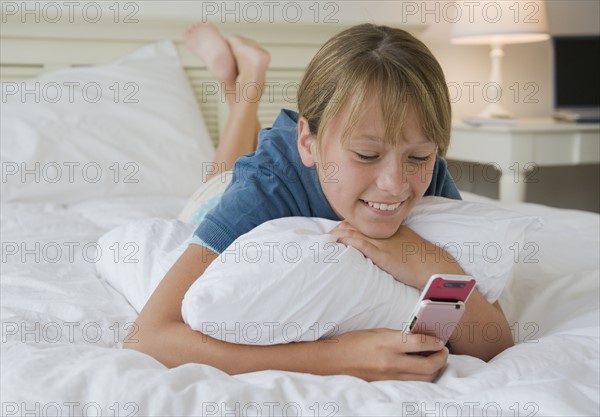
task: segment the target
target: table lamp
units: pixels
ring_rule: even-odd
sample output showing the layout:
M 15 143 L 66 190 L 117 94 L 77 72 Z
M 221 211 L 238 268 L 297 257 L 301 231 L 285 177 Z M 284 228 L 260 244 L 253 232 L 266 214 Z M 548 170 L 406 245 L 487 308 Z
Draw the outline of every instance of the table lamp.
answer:
M 453 20 L 451 43 L 463 45 L 491 45 L 490 53 L 491 61 L 490 83 L 494 83 L 502 93 L 501 61 L 504 54 L 503 44 L 536 42 L 549 39 L 545 2 L 541 0 L 513 1 L 490 1 L 484 0 L 475 2 L 471 1 L 458 2 L 462 7 L 461 18 Z M 476 116 L 480 118 L 510 118 L 511 114 L 500 105 L 498 101 L 490 103 Z

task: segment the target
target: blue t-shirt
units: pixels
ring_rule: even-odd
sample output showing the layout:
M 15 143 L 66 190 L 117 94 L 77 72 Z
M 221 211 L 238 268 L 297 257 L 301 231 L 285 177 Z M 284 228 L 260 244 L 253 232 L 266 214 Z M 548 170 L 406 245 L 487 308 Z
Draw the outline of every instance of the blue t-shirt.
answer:
M 270 129 L 264 129 L 260 132 L 257 150 L 238 159 L 234 166 L 231 183 L 222 195 L 217 205 L 207 213 L 195 232 L 195 239 L 217 253 L 221 253 L 236 239 L 264 222 L 278 218 L 295 216 L 324 218 L 334 220 L 340 220 L 331 207 L 323 192 L 318 179 L 316 167 L 307 167 L 302 163 L 297 147 L 297 126 L 298 114 L 289 110 L 282 110 Z M 435 164 L 431 183 L 425 194 L 455 199 L 462 199 L 448 171 L 445 160 L 438 158 Z

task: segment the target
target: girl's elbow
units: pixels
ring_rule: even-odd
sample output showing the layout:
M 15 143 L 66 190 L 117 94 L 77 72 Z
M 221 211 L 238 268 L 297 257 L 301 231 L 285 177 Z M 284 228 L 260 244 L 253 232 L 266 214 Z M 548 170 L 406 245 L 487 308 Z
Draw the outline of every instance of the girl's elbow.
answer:
M 161 339 L 165 340 L 161 335 L 164 331 L 164 329 L 158 328 L 154 328 L 149 331 L 140 331 L 137 322 L 136 322 L 132 331 L 128 334 L 123 342 L 123 349 L 132 350 L 152 357 L 160 362 L 169 368 L 175 367 L 177 365 L 170 364 L 164 360 L 164 355 L 161 355 Z
M 139 332 L 139 326 L 136 321 L 133 329 L 128 333 L 123 342 L 123 348 L 136 351 L 147 354 L 151 354 L 149 348 L 154 343 L 150 339 L 150 334 L 146 332 Z

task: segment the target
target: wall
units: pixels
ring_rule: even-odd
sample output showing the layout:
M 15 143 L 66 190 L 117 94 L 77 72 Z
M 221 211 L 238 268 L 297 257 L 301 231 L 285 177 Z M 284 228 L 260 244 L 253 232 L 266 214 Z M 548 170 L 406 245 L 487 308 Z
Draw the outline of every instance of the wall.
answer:
M 501 102 L 507 110 L 520 117 L 548 117 L 552 111 L 552 49 L 550 40 L 536 43 L 507 45 L 504 48 L 505 55 L 502 63 L 503 91 Z M 461 95 L 455 94 L 454 113 L 458 117 L 476 114 L 486 103 L 482 87 L 473 87 L 472 100 L 469 94 L 469 83 L 478 83 L 482 86 L 488 81 L 490 68 L 489 46 L 470 46 L 454 45 L 450 43 L 452 24 L 443 18 L 443 6 L 441 7 L 441 18 L 435 21 L 435 14 L 423 16 L 428 28 L 419 36 L 432 50 L 442 65 L 449 83 L 457 84 L 462 87 Z M 600 1 L 591 0 L 548 0 L 546 3 L 549 31 L 553 35 L 600 34 Z M 516 1 L 504 0 L 513 4 Z
M 553 95 L 552 86 L 552 50 L 550 41 L 529 44 L 509 45 L 504 47 L 503 72 L 504 93 L 500 102 L 517 117 L 548 117 L 552 112 Z M 441 63 L 449 81 L 464 87 L 461 96 L 453 105 L 453 113 L 457 118 L 475 114 L 486 104 L 482 89 L 473 88 L 473 99 L 469 98 L 468 83 L 473 82 L 483 85 L 488 81 L 490 67 L 489 48 L 485 46 L 459 46 L 450 44 L 451 23 L 441 21 L 431 23 L 419 37 L 430 47 Z M 526 201 L 560 207 L 600 212 L 600 167 L 596 164 L 578 167 L 542 167 L 537 172 L 538 183 L 528 184 Z M 583 0 L 550 0 L 546 2 L 550 35 L 600 34 L 600 2 Z M 481 180 L 471 183 L 463 180 L 458 184 L 459 188 L 494 198 L 498 197 L 498 183 L 485 183 Z M 510 91 L 509 86 L 519 87 Z M 474 178 L 484 178 L 482 174 Z M 470 167 L 476 171 L 478 167 Z
M 458 96 L 454 95 L 453 112 L 457 118 L 475 114 L 484 106 L 485 102 L 481 87 L 475 87 L 471 98 L 466 83 L 477 83 L 481 86 L 488 81 L 490 67 L 489 48 L 485 46 L 459 46 L 450 44 L 451 22 L 444 18 L 443 9 L 453 2 L 429 0 L 333 1 L 190 1 L 143 0 L 121 2 L 121 20 L 132 11 L 141 22 L 158 18 L 188 21 L 209 20 L 234 30 L 243 30 L 252 22 L 298 25 L 348 25 L 367 21 L 407 28 L 426 43 L 438 58 L 452 86 L 462 86 Z M 505 56 L 503 62 L 503 77 L 505 90 L 501 100 L 505 107 L 519 117 L 550 116 L 552 109 L 552 51 L 550 41 L 536 43 L 505 46 Z M 578 168 L 543 168 L 538 173 L 539 182 L 528 188 L 527 200 L 557 206 L 599 211 L 600 167 L 594 165 Z M 546 0 L 550 34 L 600 34 L 600 0 Z M 497 198 L 497 183 L 466 183 L 462 182 L 460 188 Z M 516 0 L 497 0 L 514 4 Z M 306 37 L 312 33 L 309 26 Z M 14 1 L 2 3 L 20 4 Z M 160 38 L 161 32 L 157 31 L 156 36 Z M 268 28 L 264 36 L 269 37 Z M 112 16 L 109 9 L 106 16 Z M 109 8 L 114 3 L 107 2 Z

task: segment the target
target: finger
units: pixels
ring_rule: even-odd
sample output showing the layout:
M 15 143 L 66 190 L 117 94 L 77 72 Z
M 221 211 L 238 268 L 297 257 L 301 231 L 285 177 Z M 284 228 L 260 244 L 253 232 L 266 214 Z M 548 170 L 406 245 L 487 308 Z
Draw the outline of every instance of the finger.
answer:
M 403 365 L 403 371 L 415 374 L 419 374 L 432 377 L 436 376 L 442 368 L 444 368 L 447 362 L 449 353 L 448 349 L 444 347 L 444 348 L 436 352 L 432 352 L 427 356 L 408 354 L 403 354 L 401 358 Z
M 337 242 L 342 243 L 346 245 L 351 246 L 360 251 L 364 255 L 368 258 L 373 260 L 373 256 L 376 252 L 377 248 L 374 244 L 367 240 L 362 238 L 346 236 L 342 236 L 337 238 Z
M 335 228 L 329 233 L 333 236 L 337 238 L 340 243 L 342 239 L 351 239 L 349 238 L 355 239 L 370 240 L 366 236 L 355 230 L 348 228 Z
M 427 357 L 423 356 L 404 354 L 398 357 L 396 369 L 392 369 L 392 374 L 394 374 L 397 379 L 407 379 L 425 381 L 429 381 L 430 382 L 437 378 L 446 366 L 448 357 L 448 351 L 446 348 L 434 353 Z
M 431 375 L 422 374 L 404 373 L 399 373 L 396 378 L 397 380 L 406 381 L 432 382 L 440 375 L 441 369 Z
M 339 225 L 337 226 L 328 232 L 331 235 L 337 238 L 338 237 L 342 236 L 344 233 L 344 231 L 343 230 L 339 228 Z
M 348 221 L 344 220 L 341 224 L 341 229 L 347 230 L 351 230 L 358 231 L 358 229 L 350 223 Z
M 350 226 L 344 227 L 337 228 L 332 231 L 335 236 L 341 238 L 347 238 L 360 239 L 372 242 L 372 239 Z
M 402 337 L 402 343 L 399 345 L 402 347 L 402 351 L 406 353 L 430 352 L 432 351 L 436 352 L 441 350 L 444 348 L 444 344 L 438 337 L 422 334 L 411 334 L 402 332 L 400 337 Z

